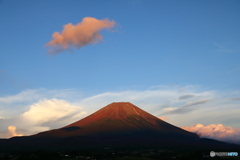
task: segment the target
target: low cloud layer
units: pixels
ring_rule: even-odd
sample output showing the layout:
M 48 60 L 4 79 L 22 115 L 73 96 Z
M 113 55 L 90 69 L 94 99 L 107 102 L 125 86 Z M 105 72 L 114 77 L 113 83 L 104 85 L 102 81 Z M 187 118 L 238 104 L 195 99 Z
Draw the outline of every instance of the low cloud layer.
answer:
M 196 124 L 196 125 L 185 127 L 180 127 L 183 129 L 197 134 L 201 137 L 209 138 L 213 139 L 230 143 L 240 144 L 240 128 L 238 129 L 234 129 L 231 127 L 224 126 L 221 124 L 213 124 L 206 126 L 205 126 L 202 124 Z
M 95 18 L 89 17 L 85 17 L 81 22 L 75 25 L 71 23 L 64 25 L 61 33 L 55 31 L 52 35 L 53 40 L 52 40 L 45 45 L 48 47 L 50 47 L 49 54 L 55 54 L 63 51 L 68 49 L 77 48 L 77 49 L 92 43 L 95 44 L 99 42 L 102 38 L 102 36 L 99 32 L 104 29 L 108 29 L 113 27 L 117 24 L 113 21 L 111 21 L 107 19 L 99 20 Z

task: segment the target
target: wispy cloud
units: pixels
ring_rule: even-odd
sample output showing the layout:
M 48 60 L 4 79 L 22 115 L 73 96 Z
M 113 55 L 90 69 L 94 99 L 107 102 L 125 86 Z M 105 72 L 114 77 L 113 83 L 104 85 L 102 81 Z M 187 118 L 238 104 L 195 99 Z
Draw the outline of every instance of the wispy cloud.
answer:
M 190 99 L 191 98 L 196 96 L 194 95 L 186 94 L 188 95 L 183 95 L 178 98 L 180 100 Z
M 78 99 L 80 96 L 80 94 L 76 94 L 74 90 L 73 89 L 53 90 L 49 90 L 42 88 L 38 89 L 27 90 L 23 91 L 15 95 L 7 95 L 0 97 L 0 116 L 3 117 L 14 117 L 27 110 L 28 106 L 40 100 L 45 99 L 50 99 L 55 98 L 60 99 L 64 99 L 68 100 L 69 99 L 74 99 L 76 95 Z
M 206 103 L 211 100 L 209 99 L 202 99 L 204 100 L 193 101 L 187 102 L 187 104 L 178 108 L 164 108 L 163 111 L 167 111 L 161 115 L 174 114 L 184 114 L 192 111 L 196 109 L 197 108 L 190 108 L 188 107 L 193 106 Z
M 76 95 L 75 90 L 71 89 L 53 90 L 48 90 L 44 88 L 40 88 L 38 89 L 25 90 L 15 95 L 9 95 L 0 97 L 0 105 L 3 104 L 5 105 L 10 104 L 25 102 L 29 102 L 31 103 L 40 99 L 56 97 L 54 98 L 64 98 Z
M 196 101 L 187 102 L 188 105 L 183 106 L 186 107 L 200 104 L 206 103 L 211 100 L 209 99 L 205 99 Z
M 31 101 L 31 100 L 40 98 L 39 91 L 43 90 L 41 89 L 37 89 L 39 90 L 27 90 L 20 93 L 16 95 L 15 95 L 0 97 L 0 103 L 2 103 L 6 104 L 18 102 L 18 103 L 21 102 Z
M 228 100 L 236 100 L 236 101 L 240 100 L 240 96 L 239 98 L 231 98 Z
M 218 43 L 214 42 L 212 43 L 218 48 L 216 50 L 219 52 L 234 52 L 234 50 L 227 48 L 224 46 Z
M 102 38 L 102 36 L 99 32 L 104 29 L 108 29 L 113 27 L 117 24 L 113 21 L 111 21 L 107 19 L 99 20 L 95 18 L 89 17 L 85 17 L 81 22 L 75 25 L 71 23 L 64 25 L 61 33 L 55 31 L 52 35 L 53 40 L 52 40 L 45 45 L 49 47 L 50 47 L 49 54 L 55 54 L 71 48 L 80 48 L 87 45 L 91 43 L 95 44 L 99 42 Z
M 180 127 L 183 129 L 197 134 L 201 137 L 209 138 L 230 143 L 240 144 L 240 128 L 238 129 L 234 129 L 231 127 L 224 126 L 221 124 L 213 124 L 205 126 L 202 124 L 196 124 L 196 125 L 185 127 Z
M 168 111 L 166 112 L 177 110 L 179 108 L 173 108 L 169 107 L 171 108 L 163 108 L 163 111 Z

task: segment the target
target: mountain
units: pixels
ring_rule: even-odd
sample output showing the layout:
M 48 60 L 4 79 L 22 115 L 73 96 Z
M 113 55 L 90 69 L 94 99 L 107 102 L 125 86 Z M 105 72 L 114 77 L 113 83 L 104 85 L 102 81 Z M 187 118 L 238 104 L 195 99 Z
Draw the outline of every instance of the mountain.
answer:
M 220 147 L 225 148 L 231 144 L 224 143 L 213 140 L 201 139 L 195 134 L 184 130 L 168 123 L 152 115 L 132 104 L 128 102 L 116 102 L 108 105 L 94 113 L 78 121 L 61 128 L 39 133 L 31 136 L 15 137 L 5 141 L 2 141 L 3 146 L 27 146 L 60 147 L 79 147 L 83 148 L 100 147 L 155 147 L 177 147 L 175 146 L 184 147 Z
M 50 137 L 54 136 L 64 138 L 62 137 L 81 136 L 102 136 L 125 135 L 125 134 L 129 136 L 133 134 L 135 137 L 142 133 L 148 132 L 148 134 L 155 134 L 163 136 L 171 137 L 172 136 L 173 138 L 177 136 L 182 138 L 186 137 L 191 139 L 193 138 L 195 139 L 199 137 L 192 133 L 191 133 L 167 123 L 152 115 L 148 113 L 134 105 L 128 102 L 119 102 L 117 103 L 112 103 L 92 114 L 78 121 L 59 129 L 45 132 L 35 135 L 35 137 Z M 148 135 L 144 135 L 145 138 Z

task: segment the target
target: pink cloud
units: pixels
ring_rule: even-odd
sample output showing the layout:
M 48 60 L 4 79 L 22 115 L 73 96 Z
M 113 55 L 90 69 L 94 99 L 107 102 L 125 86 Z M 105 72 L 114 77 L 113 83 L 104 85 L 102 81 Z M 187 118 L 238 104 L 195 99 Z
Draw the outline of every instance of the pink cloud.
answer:
M 8 128 L 8 132 L 10 137 L 19 136 L 24 136 L 21 134 L 17 134 L 16 129 L 18 129 L 14 126 L 9 126 Z
M 53 40 L 52 40 L 45 45 L 46 46 L 50 47 L 49 54 L 55 54 L 68 49 L 73 48 L 80 48 L 87 45 L 91 43 L 95 44 L 99 42 L 102 38 L 102 36 L 99 32 L 104 29 L 111 28 L 115 26 L 117 24 L 113 21 L 111 21 L 107 19 L 99 20 L 95 18 L 89 17 L 85 17 L 81 22 L 75 25 L 71 23 L 64 25 L 61 33 L 55 31 L 52 35 Z
M 209 138 L 213 139 L 230 143 L 240 144 L 240 127 L 239 129 L 235 129 L 231 127 L 224 126 L 221 124 L 213 124 L 206 126 L 205 126 L 201 124 L 196 124 L 196 125 L 185 127 L 181 127 L 181 128 L 190 132 L 196 133 L 197 134 L 201 137 Z
M 157 117 L 160 119 L 164 121 L 168 119 L 167 117 Z

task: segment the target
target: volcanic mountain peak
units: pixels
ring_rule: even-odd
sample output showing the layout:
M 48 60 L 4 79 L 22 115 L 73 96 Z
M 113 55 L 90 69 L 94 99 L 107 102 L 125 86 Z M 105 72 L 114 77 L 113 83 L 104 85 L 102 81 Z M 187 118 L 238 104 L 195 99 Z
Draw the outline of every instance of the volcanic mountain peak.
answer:
M 134 105 L 129 102 L 114 102 L 110 104 L 103 108 L 102 107 L 102 111 L 105 111 L 109 110 L 114 113 L 117 114 L 125 115 L 125 116 L 129 115 L 134 114 L 140 115 L 141 109 Z

